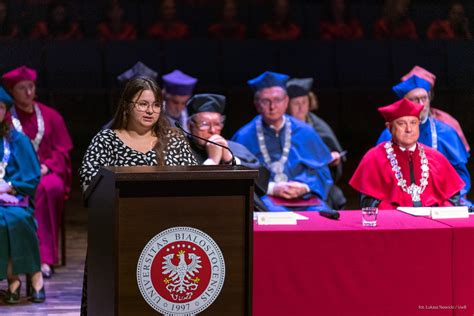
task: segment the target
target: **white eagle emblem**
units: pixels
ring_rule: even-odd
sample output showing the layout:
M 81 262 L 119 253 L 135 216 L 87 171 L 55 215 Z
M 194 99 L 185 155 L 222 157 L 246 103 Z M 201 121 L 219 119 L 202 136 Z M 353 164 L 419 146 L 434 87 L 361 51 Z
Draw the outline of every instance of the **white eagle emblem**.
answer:
M 185 251 L 181 250 L 177 255 L 180 260 L 178 265 L 174 265 L 171 261 L 175 255 L 173 253 L 163 257 L 164 261 L 162 266 L 163 274 L 169 276 L 163 281 L 167 284 L 166 288 L 170 293 L 174 292 L 181 293 L 188 291 L 193 291 L 197 289 L 199 280 L 198 276 L 192 279 L 202 266 L 200 265 L 201 261 L 200 257 L 193 253 L 188 253 L 188 259 L 192 261 L 189 265 L 186 263 L 185 256 Z

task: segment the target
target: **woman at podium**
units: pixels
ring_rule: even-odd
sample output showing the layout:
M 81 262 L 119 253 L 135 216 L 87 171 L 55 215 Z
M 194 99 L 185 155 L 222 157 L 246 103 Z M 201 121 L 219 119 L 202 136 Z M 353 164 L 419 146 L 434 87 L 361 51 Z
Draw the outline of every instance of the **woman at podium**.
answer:
M 169 126 L 168 121 L 162 113 L 162 96 L 161 89 L 155 81 L 148 77 L 134 77 L 127 82 L 124 88 L 110 128 L 101 130 L 92 140 L 85 154 L 79 171 L 81 185 L 84 191 L 102 166 L 162 166 L 197 165 L 196 160 L 185 137 L 177 130 Z M 81 315 L 87 315 L 86 297 L 87 279 L 87 268 L 84 274 L 83 296 L 81 310 Z
M 85 154 L 80 171 L 80 182 L 84 191 L 101 166 L 162 166 L 193 165 L 197 163 L 184 136 L 178 131 L 170 127 L 168 122 L 162 113 L 162 95 L 160 87 L 153 79 L 146 77 L 136 77 L 129 80 L 124 88 L 110 128 L 102 130 L 94 137 Z

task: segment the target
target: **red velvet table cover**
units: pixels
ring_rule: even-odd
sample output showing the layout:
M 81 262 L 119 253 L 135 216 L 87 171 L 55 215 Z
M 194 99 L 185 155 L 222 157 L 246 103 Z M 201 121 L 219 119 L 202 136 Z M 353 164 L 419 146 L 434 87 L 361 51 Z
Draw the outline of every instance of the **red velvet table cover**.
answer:
M 459 316 L 474 316 L 474 227 L 474 214 L 467 219 L 443 219 L 437 221 L 448 225 L 453 228 L 453 305 L 454 315 Z
M 377 227 L 361 227 L 361 211 L 341 211 L 341 218 L 336 221 L 321 217 L 318 213 L 302 212 L 310 220 L 299 220 L 297 225 L 261 226 L 254 224 L 253 311 L 255 316 L 324 315 L 404 316 L 417 315 L 453 315 L 452 284 L 452 229 L 446 225 L 427 218 L 413 216 L 397 211 L 380 211 Z

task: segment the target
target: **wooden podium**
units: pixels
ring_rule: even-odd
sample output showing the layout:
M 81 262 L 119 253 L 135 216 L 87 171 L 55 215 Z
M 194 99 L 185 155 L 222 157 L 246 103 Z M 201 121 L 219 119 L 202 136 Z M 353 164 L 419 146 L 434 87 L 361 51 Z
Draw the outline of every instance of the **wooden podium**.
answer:
M 207 315 L 252 315 L 252 262 L 253 200 L 254 182 L 258 175 L 258 171 L 239 166 L 184 166 L 177 167 L 103 167 L 85 193 L 85 203 L 89 209 L 88 228 L 88 315 L 160 315 L 144 298 L 137 282 L 137 271 L 138 261 L 144 248 L 155 235 L 174 227 L 191 227 L 203 232 L 213 239 L 221 250 L 225 263 L 225 279 L 219 294 L 212 304 L 198 314 Z M 186 315 L 186 305 L 170 306 L 183 309 L 169 315 Z M 159 262 L 159 271 L 163 263 Z

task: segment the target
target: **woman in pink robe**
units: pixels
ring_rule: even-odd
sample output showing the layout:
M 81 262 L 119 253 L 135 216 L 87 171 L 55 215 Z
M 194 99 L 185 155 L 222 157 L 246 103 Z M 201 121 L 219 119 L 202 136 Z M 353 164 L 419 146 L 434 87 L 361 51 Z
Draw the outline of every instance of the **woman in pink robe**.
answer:
M 34 100 L 35 92 L 36 71 L 23 66 L 4 74 L 2 78 L 4 84 L 13 96 L 15 104 L 11 111 L 11 118 L 13 125 L 18 131 L 22 132 L 30 138 L 38 155 L 41 168 L 41 179 L 37 189 L 35 201 L 35 214 L 38 224 L 38 236 L 40 244 L 40 253 L 43 275 L 47 278 L 51 276 L 52 271 L 50 266 L 58 262 L 58 246 L 59 224 L 62 219 L 65 199 L 67 199 L 71 184 L 71 164 L 69 152 L 73 149 L 73 145 L 62 116 L 55 110 Z

